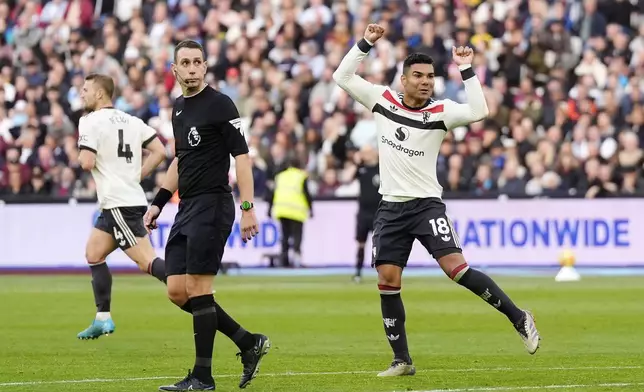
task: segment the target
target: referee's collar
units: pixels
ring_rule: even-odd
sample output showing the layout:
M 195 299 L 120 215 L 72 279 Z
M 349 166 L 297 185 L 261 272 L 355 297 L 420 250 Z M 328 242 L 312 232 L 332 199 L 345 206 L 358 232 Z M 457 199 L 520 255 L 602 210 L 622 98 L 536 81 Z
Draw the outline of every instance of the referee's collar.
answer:
M 208 88 L 208 83 L 205 83 L 203 88 L 197 92 L 193 94 L 188 96 L 184 95 L 184 98 L 190 98 L 194 97 L 199 94 L 206 89 L 207 86 Z

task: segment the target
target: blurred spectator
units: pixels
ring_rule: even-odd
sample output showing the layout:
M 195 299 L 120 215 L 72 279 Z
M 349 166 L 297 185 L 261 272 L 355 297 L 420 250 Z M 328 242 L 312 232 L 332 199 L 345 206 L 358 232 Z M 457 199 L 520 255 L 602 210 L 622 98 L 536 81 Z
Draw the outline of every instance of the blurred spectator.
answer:
M 85 75 L 94 71 L 111 75 L 118 86 L 114 106 L 137 116 L 153 126 L 167 145 L 168 160 L 175 154 L 171 125 L 172 101 L 181 93 L 169 70 L 175 43 L 188 37 L 204 44 L 208 63 L 208 82 L 235 100 L 243 119 L 251 152 L 257 197 L 269 195 L 276 175 L 290 158 L 299 158 L 310 175 L 311 192 L 322 197 L 355 196 L 353 153 L 366 145 L 379 145 L 373 117 L 335 85 L 331 76 L 347 49 L 360 39 L 368 22 L 385 24 L 387 32 L 358 70 L 369 81 L 399 89 L 403 58 L 416 50 L 435 58 L 436 98 L 462 102 L 465 96 L 460 74 L 449 58 L 452 45 L 470 45 L 475 48 L 474 68 L 485 89 L 490 115 L 486 121 L 452 130 L 441 145 L 437 173 L 447 197 L 458 194 L 484 196 L 555 196 L 601 197 L 643 194 L 644 117 L 644 2 L 621 0 L 503 0 L 487 1 L 435 0 L 359 1 L 351 0 L 256 0 L 182 1 L 119 0 L 97 3 L 90 0 L 21 0 L 0 3 L 0 149 L 0 193 L 3 198 L 32 195 L 43 197 L 95 197 L 95 186 L 90 175 L 78 169 L 76 148 L 77 124 L 83 110 L 79 92 Z M 142 184 L 149 195 L 160 185 L 167 163 Z M 233 166 L 230 181 L 235 182 Z

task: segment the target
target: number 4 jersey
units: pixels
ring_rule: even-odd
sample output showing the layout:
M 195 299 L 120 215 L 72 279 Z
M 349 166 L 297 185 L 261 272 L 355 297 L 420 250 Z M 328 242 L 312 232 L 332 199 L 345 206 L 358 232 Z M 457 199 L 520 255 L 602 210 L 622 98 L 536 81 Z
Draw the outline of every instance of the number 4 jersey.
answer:
M 98 201 L 101 209 L 109 209 L 119 207 L 147 206 L 147 200 L 141 185 L 142 149 L 157 136 L 156 131 L 138 118 L 113 108 L 103 108 L 83 116 L 80 120 L 79 127 L 79 149 L 91 151 L 96 154 L 96 164 L 92 172 L 96 184 Z

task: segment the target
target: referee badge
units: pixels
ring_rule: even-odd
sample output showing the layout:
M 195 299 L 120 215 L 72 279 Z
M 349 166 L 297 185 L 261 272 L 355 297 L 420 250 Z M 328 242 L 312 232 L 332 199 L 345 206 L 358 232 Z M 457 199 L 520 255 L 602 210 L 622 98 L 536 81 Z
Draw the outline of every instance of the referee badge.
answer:
M 188 135 L 188 142 L 191 147 L 195 147 L 200 144 L 201 141 L 201 137 L 196 127 L 191 127 L 189 132 Z

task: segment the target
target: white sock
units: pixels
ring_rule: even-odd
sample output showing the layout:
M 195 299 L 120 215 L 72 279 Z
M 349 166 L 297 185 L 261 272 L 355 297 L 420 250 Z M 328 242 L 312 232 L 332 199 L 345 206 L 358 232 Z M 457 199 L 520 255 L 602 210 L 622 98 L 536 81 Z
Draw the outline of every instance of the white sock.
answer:
M 97 312 L 96 316 L 96 320 L 101 321 L 105 321 L 112 318 L 110 312 Z

